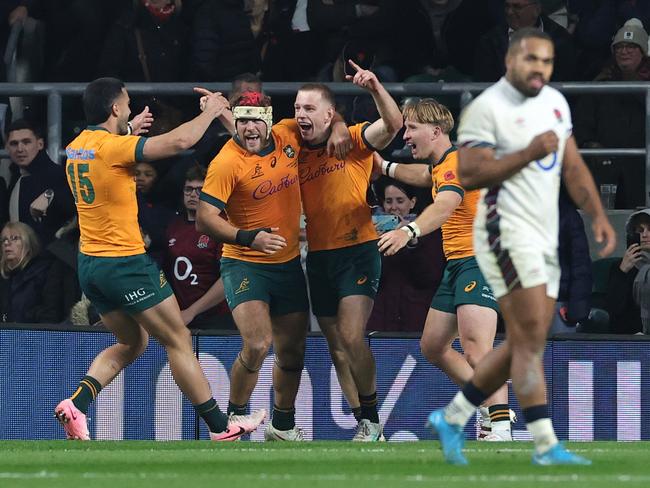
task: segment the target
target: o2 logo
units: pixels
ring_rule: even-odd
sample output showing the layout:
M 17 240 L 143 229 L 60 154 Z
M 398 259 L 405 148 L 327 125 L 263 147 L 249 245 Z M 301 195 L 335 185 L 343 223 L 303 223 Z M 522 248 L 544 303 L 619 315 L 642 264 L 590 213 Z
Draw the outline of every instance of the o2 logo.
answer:
M 178 256 L 174 264 L 174 274 L 177 280 L 183 281 L 191 277 L 190 285 L 199 285 L 197 274 L 192 273 L 193 267 L 191 261 L 187 257 L 183 256 Z M 185 267 L 185 272 L 181 273 L 180 271 L 181 265 L 182 263 Z
M 557 155 L 557 151 L 552 152 L 554 153 L 549 154 L 544 158 L 540 160 L 535 161 L 538 167 L 544 171 L 549 171 L 555 167 L 558 161 Z

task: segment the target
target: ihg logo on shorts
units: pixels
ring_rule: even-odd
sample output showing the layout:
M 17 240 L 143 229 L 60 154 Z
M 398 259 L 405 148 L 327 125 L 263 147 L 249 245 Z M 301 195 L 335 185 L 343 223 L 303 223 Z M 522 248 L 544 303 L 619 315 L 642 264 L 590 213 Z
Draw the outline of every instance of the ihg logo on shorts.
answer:
M 129 304 L 134 304 L 140 302 L 145 299 L 153 295 L 153 293 L 146 294 L 148 293 L 142 287 L 124 294 L 124 297 L 128 305 Z

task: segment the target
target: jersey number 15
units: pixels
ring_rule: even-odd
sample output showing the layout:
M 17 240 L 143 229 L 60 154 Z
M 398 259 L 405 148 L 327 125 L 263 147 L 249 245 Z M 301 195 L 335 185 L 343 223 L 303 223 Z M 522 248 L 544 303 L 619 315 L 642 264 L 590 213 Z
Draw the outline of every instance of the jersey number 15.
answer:
M 95 191 L 92 183 L 87 174 L 89 171 L 89 164 L 85 163 L 68 163 L 67 170 L 69 179 L 75 201 L 76 204 L 78 200 L 78 192 L 81 196 L 81 197 L 85 203 L 90 204 L 94 202 L 95 198 Z

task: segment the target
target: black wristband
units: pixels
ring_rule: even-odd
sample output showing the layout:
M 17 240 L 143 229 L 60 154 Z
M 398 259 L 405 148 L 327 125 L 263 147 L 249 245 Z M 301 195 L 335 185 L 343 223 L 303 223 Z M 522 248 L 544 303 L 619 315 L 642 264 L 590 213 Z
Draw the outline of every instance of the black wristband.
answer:
M 251 247 L 254 240 L 258 233 L 263 231 L 267 232 L 271 232 L 271 228 L 258 228 L 251 230 L 238 230 L 236 236 L 235 240 L 236 244 L 247 247 Z

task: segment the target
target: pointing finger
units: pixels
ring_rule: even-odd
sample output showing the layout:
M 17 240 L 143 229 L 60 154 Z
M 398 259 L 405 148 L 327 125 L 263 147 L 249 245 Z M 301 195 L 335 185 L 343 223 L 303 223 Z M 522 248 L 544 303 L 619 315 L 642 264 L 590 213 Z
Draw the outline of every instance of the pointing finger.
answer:
M 351 66 L 358 72 L 362 71 L 362 68 L 353 61 L 351 60 L 353 59 L 349 59 L 348 61 Z
M 193 90 L 197 93 L 201 94 L 202 95 L 209 96 L 213 95 L 213 92 L 201 87 L 194 87 Z

